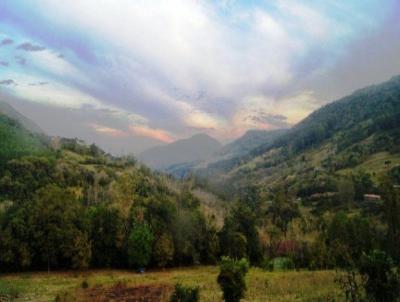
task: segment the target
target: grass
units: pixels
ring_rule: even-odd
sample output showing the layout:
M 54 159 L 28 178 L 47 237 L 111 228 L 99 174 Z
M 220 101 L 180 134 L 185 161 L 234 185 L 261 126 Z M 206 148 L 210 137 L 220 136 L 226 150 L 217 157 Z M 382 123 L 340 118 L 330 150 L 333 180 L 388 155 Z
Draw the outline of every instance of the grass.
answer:
M 396 166 L 400 165 L 400 154 L 392 154 L 388 152 L 380 152 L 372 155 L 365 161 L 359 165 L 354 168 L 343 169 L 337 172 L 343 175 L 347 174 L 352 171 L 362 170 L 369 173 L 373 170 L 373 178 L 378 181 L 379 176 L 384 174 Z
M 93 270 L 83 273 L 68 272 L 42 273 L 26 273 L 3 275 L 0 279 L 0 296 L 9 289 L 16 294 L 15 301 L 54 301 L 57 294 L 66 291 L 73 292 L 82 287 L 82 282 L 87 281 L 89 287 L 102 286 L 110 286 L 118 282 L 124 282 L 130 286 L 158 284 L 170 284 L 181 283 L 185 285 L 200 286 L 201 301 L 208 302 L 221 301 L 221 293 L 216 280 L 218 273 L 218 267 L 207 266 L 209 267 L 198 267 L 170 269 L 164 271 L 150 272 L 140 275 L 130 271 L 114 270 Z M 334 281 L 335 271 L 308 271 L 266 272 L 259 269 L 251 269 L 246 278 L 248 289 L 245 301 L 259 302 L 274 301 L 282 302 L 287 301 L 333 301 L 332 298 L 340 302 L 339 291 Z

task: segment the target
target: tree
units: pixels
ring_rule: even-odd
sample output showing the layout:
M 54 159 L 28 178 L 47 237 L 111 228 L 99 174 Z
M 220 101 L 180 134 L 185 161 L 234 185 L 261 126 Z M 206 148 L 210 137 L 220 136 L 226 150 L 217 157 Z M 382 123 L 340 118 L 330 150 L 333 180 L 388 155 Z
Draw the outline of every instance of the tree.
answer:
M 247 256 L 247 240 L 245 236 L 241 233 L 237 231 L 237 226 L 235 221 L 231 218 L 226 218 L 222 229 L 219 235 L 220 239 L 220 246 L 223 247 L 223 254 L 227 256 L 231 257 L 235 259 L 239 259 Z
M 249 258 L 252 263 L 259 263 L 261 260 L 261 247 L 257 229 L 256 226 L 256 217 L 248 206 L 238 202 L 231 210 L 230 214 L 225 218 L 224 225 L 220 233 L 221 247 L 224 247 L 225 254 L 236 258 L 246 256 L 242 253 L 243 245 L 245 248 L 245 253 Z
M 234 260 L 228 257 L 222 257 L 220 265 L 220 272 L 218 276 L 217 281 L 221 288 L 223 292 L 223 297 L 226 302 L 239 302 L 244 296 L 246 291 L 246 287 L 245 276 L 249 269 L 249 265 L 248 261 L 244 257 L 240 260 Z
M 386 244 L 390 254 L 397 263 L 400 263 L 400 190 L 395 188 L 394 187 L 392 181 L 386 177 L 381 180 L 380 190 L 384 201 L 384 215 L 385 221 L 387 225 L 387 242 Z
M 0 229 L 0 267 L 7 269 L 25 269 L 31 266 L 33 259 L 33 252 L 29 243 L 30 227 L 26 222 L 28 221 L 28 213 L 26 207 L 17 206 L 13 206 L 6 212 L 0 221 L 1 222 Z
M 68 254 L 71 258 L 71 264 L 72 268 L 77 269 L 85 269 L 89 267 L 92 255 L 91 243 L 86 232 L 78 232 L 74 235 L 73 244 Z
M 399 269 L 394 266 L 393 260 L 382 251 L 375 250 L 369 254 L 364 254 L 361 259 L 359 270 L 360 274 L 364 277 L 365 281 L 364 286 L 367 296 L 372 301 L 376 301 L 395 302 L 400 300 L 400 274 Z
M 267 214 L 272 218 L 272 222 L 286 235 L 288 228 L 289 223 L 295 218 L 300 216 L 298 205 L 291 201 L 286 194 L 283 188 L 278 188 L 273 202 L 268 209 Z
M 131 266 L 138 268 L 142 268 L 146 266 L 150 262 L 152 250 L 153 239 L 153 235 L 149 227 L 144 223 L 134 223 L 132 229 L 128 238 L 127 255 L 128 253 L 128 261 Z
M 85 213 L 82 207 L 75 198 L 73 194 L 54 185 L 48 185 L 35 194 L 33 202 L 28 205 L 28 219 L 26 223 L 31 227 L 32 248 L 40 255 L 40 259 L 46 263 L 49 271 L 52 264 L 56 265 L 65 259 L 70 261 L 74 268 L 82 268 L 86 267 L 90 260 L 91 254 L 91 247 L 87 233 L 88 226 L 85 220 Z
M 155 241 L 153 255 L 156 265 L 163 268 L 164 267 L 171 261 L 172 261 L 174 254 L 174 247 L 172 237 L 171 235 L 165 233 L 158 237 Z
M 92 248 L 92 253 L 93 255 L 92 262 L 94 266 L 108 267 L 117 266 L 122 264 L 122 249 L 126 236 L 126 234 L 122 218 L 117 209 L 105 207 L 106 206 L 98 206 L 90 209 L 91 232 Z

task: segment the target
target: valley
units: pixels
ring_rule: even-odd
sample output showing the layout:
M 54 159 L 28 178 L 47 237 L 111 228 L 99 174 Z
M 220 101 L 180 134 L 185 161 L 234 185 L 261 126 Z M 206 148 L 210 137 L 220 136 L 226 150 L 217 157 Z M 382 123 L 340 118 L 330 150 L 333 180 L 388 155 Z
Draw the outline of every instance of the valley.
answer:
M 273 131 L 250 131 L 236 141 L 224 146 L 207 135 L 198 135 L 188 139 L 152 149 L 141 156 L 112 156 L 94 144 L 89 145 L 77 138 L 52 137 L 25 127 L 32 123 L 6 106 L 0 108 L 0 301 L 112 301 L 111 297 L 155 295 L 154 301 L 169 301 L 177 282 L 184 285 L 183 291 L 198 293 L 200 301 L 220 301 L 232 274 L 240 281 L 233 289 L 245 292 L 244 301 L 344 301 L 348 282 L 359 282 L 358 277 L 372 276 L 378 262 L 387 269 L 386 274 L 394 288 L 386 291 L 389 295 L 396 292 L 399 279 L 396 268 L 400 257 L 400 191 L 400 77 L 395 77 L 387 82 L 366 88 L 317 110 L 292 128 Z M 362 296 L 372 295 L 364 283 L 355 294 Z

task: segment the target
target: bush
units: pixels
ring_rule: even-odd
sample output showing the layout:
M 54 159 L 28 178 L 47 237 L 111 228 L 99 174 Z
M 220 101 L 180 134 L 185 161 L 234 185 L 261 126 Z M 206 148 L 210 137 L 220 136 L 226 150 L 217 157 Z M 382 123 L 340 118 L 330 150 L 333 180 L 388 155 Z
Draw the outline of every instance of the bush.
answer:
M 294 263 L 292 259 L 288 257 L 278 257 L 271 260 L 269 265 L 271 272 L 272 270 L 276 271 L 283 270 L 287 270 L 294 269 Z
M 87 280 L 83 280 L 81 284 L 81 288 L 83 289 L 87 289 L 89 286 L 88 281 Z
M 222 257 L 220 265 L 220 273 L 217 280 L 223 292 L 223 297 L 226 302 L 239 302 L 242 297 L 243 299 L 246 289 L 245 276 L 249 269 L 249 265 L 248 261 L 244 257 L 240 260 L 235 260 L 228 257 Z
M 273 262 L 267 258 L 264 258 L 261 262 L 260 266 L 263 270 L 268 271 L 273 271 Z
M 197 287 L 192 287 L 184 286 L 180 284 L 176 284 L 175 286 L 175 290 L 170 300 L 170 302 L 195 302 L 199 301 L 199 288 Z

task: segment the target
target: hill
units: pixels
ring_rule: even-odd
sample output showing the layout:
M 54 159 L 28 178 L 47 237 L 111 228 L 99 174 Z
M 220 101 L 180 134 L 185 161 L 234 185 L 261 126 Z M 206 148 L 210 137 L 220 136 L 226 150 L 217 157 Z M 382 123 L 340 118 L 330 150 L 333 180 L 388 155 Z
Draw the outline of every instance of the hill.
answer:
M 23 127 L 34 133 L 36 133 L 43 134 L 44 132 L 37 124 L 30 119 L 23 115 L 12 107 L 11 105 L 3 101 L 0 101 L 0 113 L 2 113 L 10 118 L 15 120 L 19 122 Z
M 302 194 L 309 194 L 331 190 L 337 190 L 335 183 L 342 176 L 360 172 L 370 173 L 373 180 L 377 180 L 381 174 L 397 167 L 400 163 L 400 75 L 382 84 L 368 87 L 355 92 L 351 95 L 329 104 L 312 113 L 305 119 L 282 135 L 251 150 L 247 155 L 235 157 L 226 161 L 215 162 L 195 172 L 199 175 L 206 176 L 213 180 L 214 185 L 220 187 L 224 183 L 227 192 L 237 192 L 250 184 L 254 184 L 268 191 L 271 187 L 283 185 Z
M 229 158 L 241 156 L 245 155 L 259 146 L 267 144 L 273 141 L 280 136 L 287 132 L 287 129 L 280 129 L 276 130 L 248 130 L 245 134 L 234 141 L 226 145 L 222 149 L 218 154 L 221 156 L 225 156 Z
M 141 245 L 143 233 L 147 236 L 145 264 L 152 262 L 152 266 L 183 265 L 215 263 L 218 251 L 212 247 L 216 245 L 216 224 L 222 222 L 224 209 L 218 205 L 220 200 L 198 189 L 194 190 L 190 183 L 176 181 L 139 164 L 133 157 L 114 157 L 106 153 L 94 144 L 88 145 L 78 139 L 42 137 L 27 130 L 17 121 L 0 113 L 0 245 L 2 252 L 0 258 L 0 271 L 6 270 L 101 267 L 135 267 L 143 264 L 137 261 L 137 239 Z
M 248 156 L 251 151 L 258 147 L 270 144 L 277 138 L 287 132 L 287 129 L 280 129 L 276 130 L 249 130 L 242 136 L 230 143 L 224 146 L 207 158 L 200 161 L 181 163 L 169 167 L 164 171 L 178 178 L 185 178 L 192 174 L 193 172 L 201 174 L 205 176 L 223 172 L 228 170 L 236 164 L 238 160 L 241 160 L 247 156 Z
M 0 166 L 3 166 L 8 160 L 18 158 L 22 156 L 29 155 L 36 155 L 41 154 L 47 152 L 47 148 L 46 143 L 44 137 L 42 137 L 29 131 L 21 125 L 18 121 L 14 120 L 0 112 Z
M 205 134 L 197 134 L 187 139 L 179 140 L 170 144 L 152 148 L 140 154 L 137 158 L 150 167 L 159 170 L 165 170 L 174 165 L 199 161 L 206 159 L 216 152 L 221 148 L 221 144 L 216 140 Z

